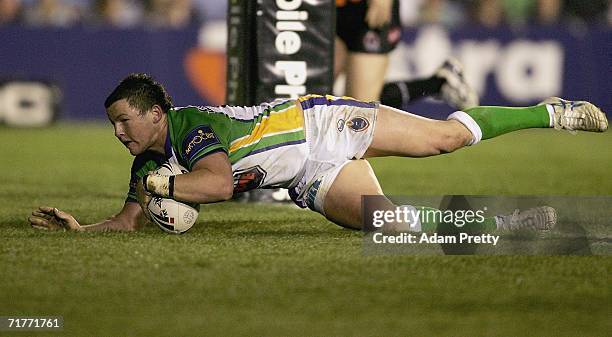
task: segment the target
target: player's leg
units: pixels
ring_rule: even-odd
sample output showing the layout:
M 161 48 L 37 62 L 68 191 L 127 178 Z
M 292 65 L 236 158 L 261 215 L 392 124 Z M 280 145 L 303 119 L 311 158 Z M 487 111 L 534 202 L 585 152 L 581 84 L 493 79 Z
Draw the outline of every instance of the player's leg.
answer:
M 437 209 L 422 206 L 396 205 L 384 196 L 379 183 L 369 163 L 365 160 L 351 160 L 340 167 L 338 172 L 330 171 L 327 176 L 323 176 L 320 181 L 323 186 L 319 190 L 314 191 L 313 195 L 322 192 L 320 196 L 315 197 L 323 198 L 323 202 L 316 202 L 315 210 L 321 212 L 321 207 L 327 219 L 341 226 L 353 229 L 362 229 L 364 225 L 362 195 L 378 195 L 382 198 L 376 198 L 376 205 L 371 205 L 373 209 L 383 211 L 394 211 L 398 208 L 408 208 L 419 220 L 411 224 L 404 222 L 388 222 L 383 229 L 387 231 L 400 231 L 433 232 L 438 228 L 441 218 L 433 216 L 421 216 L 427 212 L 437 212 Z M 517 210 L 511 214 L 501 215 L 486 218 L 482 221 L 475 221 L 466 224 L 470 229 L 485 232 L 489 232 L 497 230 L 519 230 L 523 229 L 540 230 L 549 230 L 555 225 L 557 216 L 553 208 L 544 206 L 521 211 Z M 332 179 L 331 183 L 327 180 Z
M 443 121 L 430 119 L 412 114 L 393 108 L 381 105 L 377 115 L 372 143 L 366 152 L 365 157 L 385 156 L 403 156 L 420 157 L 452 152 L 467 145 L 474 144 L 481 140 L 491 138 L 515 130 L 534 127 L 550 127 L 550 115 L 545 105 L 527 108 L 485 107 L 478 107 L 466 110 L 467 112 L 459 111 L 449 116 L 449 120 Z
M 379 150 L 379 155 L 397 154 L 410 155 L 427 155 L 440 150 L 448 151 L 468 143 L 473 135 L 458 121 L 436 121 L 413 115 L 388 107 L 377 108 L 376 104 L 329 96 L 309 95 L 298 100 L 304 111 L 306 127 L 308 132 L 307 139 L 310 150 L 299 180 L 292 183 L 290 195 L 299 207 L 307 207 L 324 215 L 332 221 L 342 226 L 357 229 L 362 228 L 362 210 L 361 197 L 365 195 L 377 195 L 382 197 L 379 205 L 374 205 L 376 209 L 383 211 L 396 209 L 395 205 L 383 196 L 382 190 L 375 175 L 367 161 L 361 159 L 368 150 Z M 403 145 L 396 148 L 384 143 L 380 148 L 376 148 L 376 130 L 390 129 L 392 134 L 407 135 L 408 142 L 404 144 L 402 139 L 388 138 L 389 143 L 398 142 Z M 511 229 L 518 220 L 532 217 L 527 214 L 518 213 L 506 222 Z M 423 222 L 418 230 L 427 231 L 435 230 L 437 222 Z M 489 220 L 484 229 L 488 230 L 497 228 L 497 221 Z M 450 139 L 444 145 L 428 142 L 427 139 Z M 413 230 L 398 221 L 391 229 Z M 388 110 L 390 118 L 380 117 L 381 110 L 383 116 Z M 392 129 L 399 125 L 405 128 Z M 417 210 L 426 210 L 420 206 Z M 415 134 L 420 137 L 412 138 Z
M 380 95 L 384 82 L 385 76 L 389 61 L 388 55 L 384 54 L 349 52 L 348 54 L 345 73 L 346 73 L 346 96 L 354 97 L 360 100 L 367 101 L 375 101 L 379 100 Z
M 362 196 L 380 196 L 380 198 L 372 199 L 368 202 L 376 202 L 369 207 L 378 211 L 395 211 L 398 207 L 402 208 L 407 207 L 414 211 L 436 210 L 428 207 L 403 205 L 398 206 L 384 196 L 382 189 L 369 163 L 365 160 L 351 160 L 340 167 L 338 171 L 330 170 L 321 180 L 322 189 L 318 190 L 319 198 L 323 198 L 323 202 L 318 204 L 315 210 L 321 212 L 320 207 L 324 208 L 322 213 L 329 220 L 343 227 L 354 229 L 362 229 L 364 225 L 363 216 L 364 216 Z M 439 224 L 432 218 L 428 220 L 422 219 L 411 225 L 405 222 L 387 222 L 384 226 L 384 231 L 419 231 L 434 232 Z M 483 230 L 491 231 L 497 228 L 495 218 L 490 218 L 481 226 Z
M 363 157 L 392 156 L 401 156 L 420 157 L 436 155 L 453 151 L 469 144 L 472 139 L 472 134 L 463 124 L 454 120 L 447 121 L 435 120 L 416 115 L 387 106 L 381 105 L 378 110 L 372 142 Z
M 572 130 L 579 130 L 595 132 L 602 132 L 608 129 L 608 122 L 605 113 L 591 103 L 584 101 L 568 101 L 552 97 L 535 106 L 520 108 L 510 107 L 482 106 L 456 112 L 450 115 L 448 119 L 454 119 L 462 123 L 471 131 L 474 136 L 472 144 L 482 140 L 496 137 L 503 134 L 522 129 L 533 128 L 550 128 Z
M 518 130 L 530 128 L 549 128 L 603 132 L 608 128 L 608 122 L 605 114 L 598 108 L 589 102 L 579 101 L 567 101 L 557 98 L 551 98 L 536 106 L 516 108 L 510 107 L 482 106 L 456 112 L 450 115 L 447 121 L 441 121 L 424 118 L 396 109 L 382 105 L 378 111 L 372 143 L 366 152 L 365 157 L 396 155 L 417 157 L 435 155 L 454 151 L 466 145 L 471 145 L 483 140 L 496 137 L 503 134 Z
M 369 163 L 365 160 L 353 160 L 348 162 L 343 166 L 331 185 L 324 198 L 323 208 L 325 217 L 336 224 L 349 228 L 356 229 L 362 229 L 361 201 L 362 195 L 383 195 L 382 189 Z M 378 209 L 392 209 L 396 206 L 385 197 L 377 207 Z

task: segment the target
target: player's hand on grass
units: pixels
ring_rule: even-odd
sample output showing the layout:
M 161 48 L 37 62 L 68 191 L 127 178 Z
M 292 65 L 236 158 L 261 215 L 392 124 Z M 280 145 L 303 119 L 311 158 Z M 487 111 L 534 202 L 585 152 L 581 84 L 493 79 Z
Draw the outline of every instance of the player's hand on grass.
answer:
M 58 230 L 62 229 L 67 230 L 81 231 L 83 229 L 71 214 L 51 207 L 43 206 L 37 210 L 33 211 L 31 216 L 28 219 L 32 227 L 34 228 L 46 230 Z
M 136 186 L 136 192 L 137 200 L 143 211 L 144 216 L 150 221 L 149 211 L 148 213 L 147 208 L 149 203 L 152 198 L 152 194 L 146 191 L 144 187 L 143 178 L 140 178 Z
M 368 27 L 372 29 L 381 27 L 387 24 L 391 21 L 392 10 L 393 0 L 369 0 L 368 7 L 366 15 L 365 20 L 368 25 Z

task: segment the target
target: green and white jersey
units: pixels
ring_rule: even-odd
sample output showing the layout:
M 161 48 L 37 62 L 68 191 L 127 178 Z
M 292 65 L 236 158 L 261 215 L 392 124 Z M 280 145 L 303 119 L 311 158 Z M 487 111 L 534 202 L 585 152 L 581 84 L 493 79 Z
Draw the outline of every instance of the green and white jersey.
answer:
M 168 160 L 177 162 L 190 171 L 197 161 L 210 154 L 221 151 L 227 154 L 232 165 L 234 180 L 234 192 L 242 192 L 257 188 L 288 187 L 296 178 L 302 168 L 308 153 L 304 130 L 304 116 L 296 101 L 277 101 L 249 107 L 227 106 L 212 107 L 208 106 L 199 107 L 193 106 L 174 108 L 168 112 L 168 136 L 166 140 L 165 156 L 149 151 L 137 156 L 132 165 L 130 186 L 127 201 L 136 201 L 135 188 L 138 179 Z

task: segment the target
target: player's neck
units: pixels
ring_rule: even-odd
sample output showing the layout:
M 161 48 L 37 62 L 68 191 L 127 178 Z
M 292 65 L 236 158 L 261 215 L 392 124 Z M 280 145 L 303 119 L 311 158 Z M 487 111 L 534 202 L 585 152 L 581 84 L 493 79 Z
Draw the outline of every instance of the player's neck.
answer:
M 156 141 L 155 140 L 154 144 L 148 149 L 161 154 L 166 155 L 165 148 L 166 140 L 168 136 L 168 122 L 165 116 L 159 123 L 155 137 Z

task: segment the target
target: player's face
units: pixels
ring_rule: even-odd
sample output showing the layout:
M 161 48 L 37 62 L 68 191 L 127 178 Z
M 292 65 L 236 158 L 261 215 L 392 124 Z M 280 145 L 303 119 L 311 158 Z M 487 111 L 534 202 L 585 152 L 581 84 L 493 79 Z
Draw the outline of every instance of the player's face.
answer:
M 115 135 L 124 145 L 130 152 L 134 156 L 141 154 L 151 147 L 155 142 L 156 131 L 152 113 L 140 114 L 138 110 L 128 104 L 127 100 L 121 99 L 112 104 L 107 110 L 108 117 L 114 128 Z

